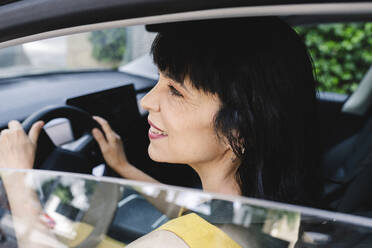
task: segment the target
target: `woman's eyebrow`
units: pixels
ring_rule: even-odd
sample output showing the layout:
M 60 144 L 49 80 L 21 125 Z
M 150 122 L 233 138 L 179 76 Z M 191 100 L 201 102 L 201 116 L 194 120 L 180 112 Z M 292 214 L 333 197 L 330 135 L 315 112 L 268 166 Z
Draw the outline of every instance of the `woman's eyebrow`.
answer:
M 184 83 L 180 83 L 175 77 L 168 73 L 164 73 L 166 77 L 171 79 L 175 81 L 177 84 L 181 85 L 181 87 L 185 89 L 189 94 L 190 92 L 187 88 Z

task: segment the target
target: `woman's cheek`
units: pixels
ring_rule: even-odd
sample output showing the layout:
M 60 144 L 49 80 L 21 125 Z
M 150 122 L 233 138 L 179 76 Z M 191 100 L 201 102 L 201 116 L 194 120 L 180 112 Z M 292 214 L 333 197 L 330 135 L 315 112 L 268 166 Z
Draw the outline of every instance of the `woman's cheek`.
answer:
M 188 114 L 180 112 L 175 115 L 167 116 L 164 121 L 166 125 L 168 133 L 168 140 L 167 145 L 170 152 L 170 156 L 177 160 L 182 160 L 182 162 L 186 162 L 184 160 L 186 156 L 189 152 L 189 149 L 193 146 L 196 138 L 198 137 L 194 135 L 193 129 L 190 125 L 189 120 L 185 118 Z M 176 161 L 179 162 L 181 161 Z

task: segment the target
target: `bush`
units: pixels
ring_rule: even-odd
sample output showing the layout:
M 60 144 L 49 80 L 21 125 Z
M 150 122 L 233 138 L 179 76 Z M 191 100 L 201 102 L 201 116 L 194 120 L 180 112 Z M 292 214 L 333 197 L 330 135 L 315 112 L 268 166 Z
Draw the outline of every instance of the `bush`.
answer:
M 117 66 L 122 59 L 124 52 L 125 52 L 126 36 L 125 28 L 117 28 L 113 29 L 96 31 L 92 32 L 89 39 L 93 46 L 93 57 L 99 61 L 106 62 L 113 64 Z
M 302 36 L 309 49 L 314 62 L 316 75 L 319 82 L 319 90 L 348 94 L 352 93 L 357 87 L 364 75 L 372 64 L 372 23 L 352 23 L 348 24 L 325 24 L 314 26 L 304 26 L 296 28 L 297 32 Z

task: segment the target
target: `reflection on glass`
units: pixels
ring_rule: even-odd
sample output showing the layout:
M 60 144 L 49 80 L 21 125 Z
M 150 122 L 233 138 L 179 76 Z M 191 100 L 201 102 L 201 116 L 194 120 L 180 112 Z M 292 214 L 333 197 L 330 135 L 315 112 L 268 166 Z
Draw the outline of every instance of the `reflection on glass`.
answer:
M 295 207 L 240 197 L 227 197 L 208 194 L 194 190 L 189 190 L 161 185 L 145 184 L 118 179 L 98 178 L 87 176 L 40 171 L 14 172 L 8 170 L 1 172 L 2 182 L 0 189 L 0 247 L 18 247 L 22 247 L 22 240 L 27 240 L 27 247 L 122 247 L 152 232 L 171 220 L 193 213 L 221 230 L 241 247 L 339 247 L 348 247 L 348 244 L 372 245 L 372 224 L 370 219 L 341 215 L 337 220 L 316 212 L 308 213 Z M 30 216 L 32 212 L 37 213 L 35 219 Z M 211 247 L 219 247 L 219 244 L 211 244 Z

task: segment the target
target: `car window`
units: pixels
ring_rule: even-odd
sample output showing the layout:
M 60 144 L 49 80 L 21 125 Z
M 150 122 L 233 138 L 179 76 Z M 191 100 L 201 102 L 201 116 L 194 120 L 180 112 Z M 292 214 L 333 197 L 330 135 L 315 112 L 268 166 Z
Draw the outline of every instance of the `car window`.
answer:
M 155 34 L 145 31 L 144 25 L 128 27 L 106 29 L 70 35 L 26 43 L 21 45 L 0 49 L 0 78 L 42 73 L 55 72 L 116 69 L 148 53 Z M 312 56 L 320 92 L 331 92 L 349 95 L 357 89 L 358 85 L 369 68 L 372 64 L 372 52 L 369 48 L 372 44 L 372 22 L 365 23 L 336 23 L 301 26 L 296 27 L 297 31 L 304 40 Z
M 141 183 L 127 180 L 48 171 L 18 171 L 0 170 L 1 179 L 0 190 L 0 246 L 15 247 L 17 242 L 14 230 L 28 233 L 27 240 L 29 245 L 48 245 L 48 247 L 105 247 L 121 247 L 156 230 L 163 229 L 183 235 L 185 230 L 189 234 L 182 237 L 186 240 L 198 230 L 203 234 L 198 242 L 210 241 L 209 247 L 222 247 L 220 241 L 233 245 L 228 247 L 294 247 L 296 243 L 302 247 L 337 247 L 339 243 L 348 248 L 348 244 L 372 245 L 368 240 L 372 235 L 372 223 L 370 219 L 300 207 L 250 198 L 208 194 L 202 191 L 156 184 Z M 29 212 L 22 211 L 25 206 L 31 206 L 35 209 L 39 208 L 35 222 L 29 223 L 24 215 L 30 216 Z M 208 228 L 208 233 L 196 226 L 189 226 L 190 222 Z M 185 224 L 184 229 L 175 228 L 177 221 Z M 46 235 L 46 229 L 37 225 L 47 227 L 50 233 Z M 341 234 L 348 233 L 347 237 Z
M 316 74 L 319 84 L 319 90 L 325 92 L 333 92 L 343 94 L 350 94 L 356 90 L 360 82 L 372 64 L 372 52 L 371 48 L 372 42 L 372 22 L 365 23 L 339 23 L 323 24 L 304 26 L 300 26 L 296 28 L 297 32 L 301 35 L 310 51 L 315 66 Z
M 143 26 L 134 26 L 132 27 L 127 27 L 107 29 L 58 37 L 27 43 L 21 45 L 5 48 L 0 50 L 0 78 L 4 78 L 34 74 L 94 70 L 100 70 L 115 69 L 143 55 L 148 53 L 154 34 L 146 32 Z
M 52 72 L 116 69 L 148 53 L 155 34 L 145 31 L 144 25 L 137 26 L 107 29 L 65 36 L 26 43 L 21 45 L 0 49 L 0 78 Z M 336 23 L 301 26 L 296 27 L 297 32 L 302 36 L 312 56 L 319 85 L 320 92 L 331 92 L 349 95 L 356 90 L 360 82 L 372 63 L 372 53 L 370 47 L 372 43 L 372 22 L 366 23 Z

